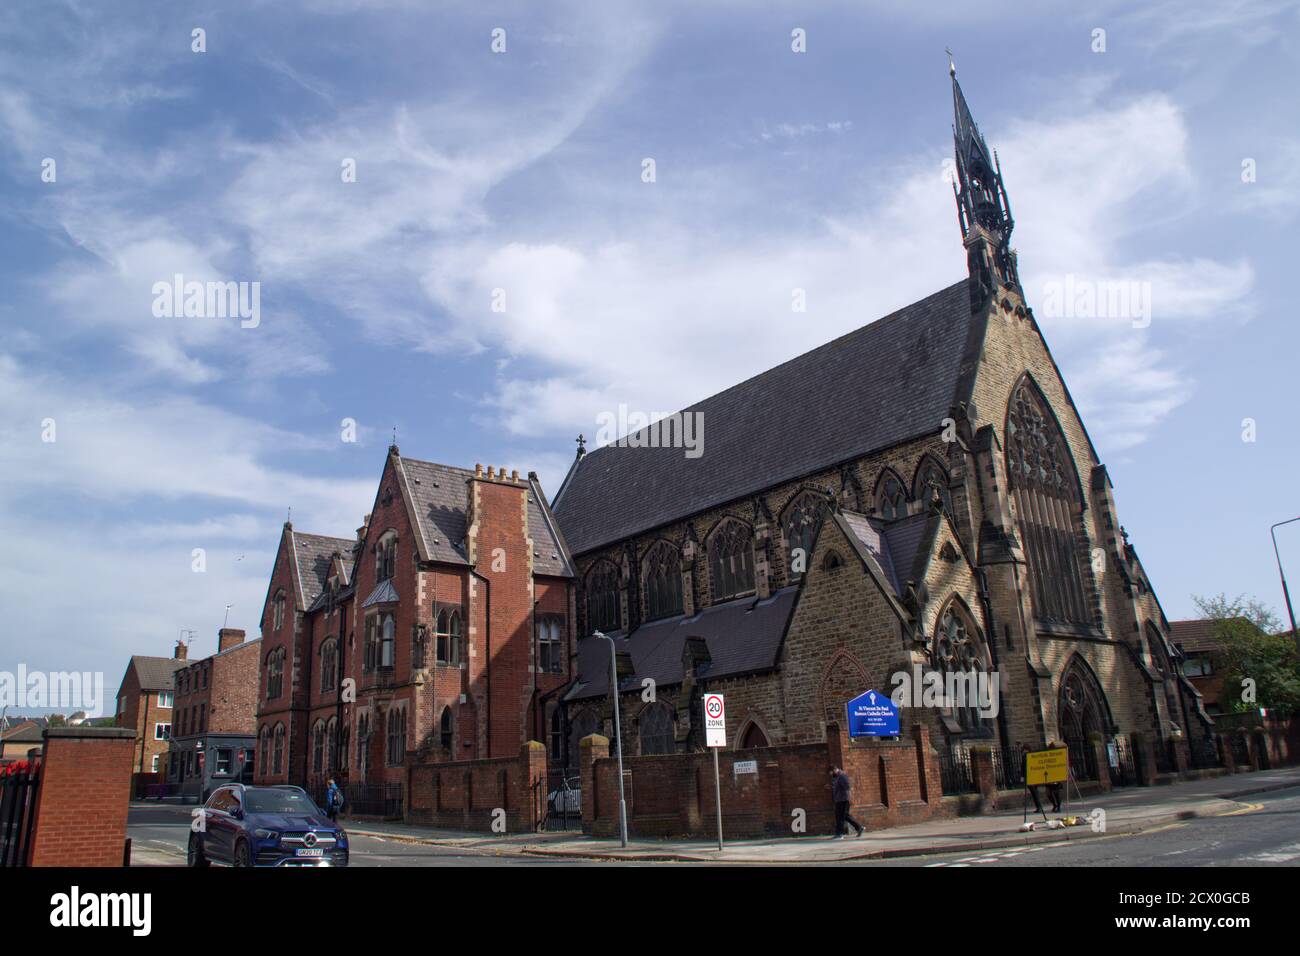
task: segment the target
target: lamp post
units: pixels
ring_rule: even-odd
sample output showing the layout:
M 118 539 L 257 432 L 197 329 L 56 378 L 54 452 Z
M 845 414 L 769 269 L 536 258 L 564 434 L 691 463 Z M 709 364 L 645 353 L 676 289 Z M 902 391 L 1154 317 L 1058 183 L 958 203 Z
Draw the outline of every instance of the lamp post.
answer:
M 610 687 L 614 716 L 619 788 L 619 822 L 621 847 L 626 848 L 628 843 L 622 744 L 616 656 L 616 649 L 613 639 L 596 629 L 592 636 L 609 641 L 611 656 Z
M 1270 530 L 1284 595 L 1291 626 L 1293 641 L 1296 645 L 1297 652 L 1300 652 L 1300 636 L 1297 632 L 1296 622 L 1285 576 L 1280 559 L 1275 532 L 1276 528 L 1293 522 L 1300 521 L 1300 516 L 1272 525 Z

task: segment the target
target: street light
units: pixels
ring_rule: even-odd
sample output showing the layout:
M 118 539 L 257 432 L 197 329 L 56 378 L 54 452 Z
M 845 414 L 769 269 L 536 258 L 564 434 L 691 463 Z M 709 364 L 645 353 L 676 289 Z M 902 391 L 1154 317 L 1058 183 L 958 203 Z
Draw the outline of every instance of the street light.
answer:
M 1292 630 L 1293 641 L 1296 645 L 1297 652 L 1300 652 L 1300 636 L 1297 632 L 1296 622 L 1285 576 L 1280 559 L 1275 532 L 1276 528 L 1293 522 L 1300 521 L 1300 516 L 1272 525 L 1270 530 L 1287 608 Z
M 619 788 L 619 818 L 621 847 L 626 848 L 628 843 L 622 744 L 616 656 L 614 640 L 598 630 L 594 630 L 592 637 L 608 640 L 610 644 L 611 660 L 610 686 L 614 715 Z M 593 794 L 587 799 L 595 799 Z

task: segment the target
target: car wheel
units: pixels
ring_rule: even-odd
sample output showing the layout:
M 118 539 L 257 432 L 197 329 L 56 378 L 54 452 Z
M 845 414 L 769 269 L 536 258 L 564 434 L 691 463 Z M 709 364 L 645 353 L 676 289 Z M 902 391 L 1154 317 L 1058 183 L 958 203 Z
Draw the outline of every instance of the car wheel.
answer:
M 238 867 L 251 867 L 252 865 L 249 846 L 246 841 L 241 840 L 236 843 L 234 851 L 233 862 L 233 866 Z
M 192 867 L 208 867 L 208 861 L 205 855 L 202 844 L 201 839 L 197 833 L 191 833 L 188 841 L 187 850 L 187 866 Z

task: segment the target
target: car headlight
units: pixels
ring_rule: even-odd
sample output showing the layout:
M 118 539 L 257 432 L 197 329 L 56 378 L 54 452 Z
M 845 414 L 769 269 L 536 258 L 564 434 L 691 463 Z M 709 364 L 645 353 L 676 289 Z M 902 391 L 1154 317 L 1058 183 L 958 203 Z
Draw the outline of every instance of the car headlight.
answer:
M 266 841 L 272 841 L 278 839 L 278 833 L 275 831 L 261 828 L 255 829 L 255 835 L 258 839 Z
M 337 834 L 337 845 L 341 847 L 346 847 L 348 840 L 348 836 L 345 830 L 339 830 Z

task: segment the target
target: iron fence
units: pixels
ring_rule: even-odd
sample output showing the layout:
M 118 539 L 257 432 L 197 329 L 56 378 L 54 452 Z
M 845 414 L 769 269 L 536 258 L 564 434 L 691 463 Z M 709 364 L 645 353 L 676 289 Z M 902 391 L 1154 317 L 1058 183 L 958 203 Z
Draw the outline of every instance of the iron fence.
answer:
M 401 819 L 404 811 L 403 786 L 400 782 L 386 784 L 347 784 L 342 787 L 345 799 L 344 811 L 350 815 L 359 816 L 380 817 L 384 819 Z
M 1025 784 L 1024 763 L 1024 752 L 1017 748 L 1009 746 L 1000 746 L 992 748 L 992 758 L 995 780 L 998 788 L 1006 790 L 1022 788 Z
M 1075 738 L 1066 740 L 1070 770 L 1075 780 L 1097 780 L 1098 776 L 1094 748 L 1088 740 Z
M 36 802 L 40 786 L 40 767 L 36 766 L 17 767 L 11 773 L 7 767 L 0 771 L 0 867 L 25 867 L 33 833 Z
M 1192 742 L 1189 749 L 1191 766 L 1195 769 L 1208 769 L 1217 768 L 1220 764 L 1218 750 L 1213 736 L 1206 736 L 1197 741 Z
M 1229 750 L 1235 765 L 1249 765 L 1250 761 L 1249 750 L 1247 740 L 1244 734 L 1238 733 L 1232 733 L 1228 735 Z
M 960 747 L 956 747 L 938 754 L 941 780 L 941 790 L 944 795 L 953 795 L 977 792 L 971 769 L 969 750 Z

